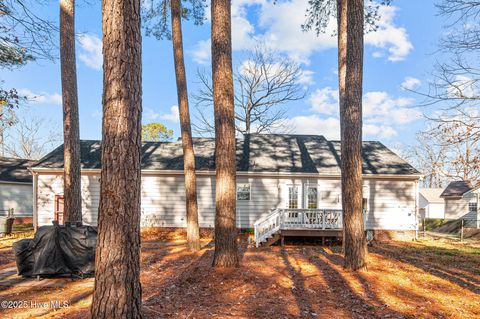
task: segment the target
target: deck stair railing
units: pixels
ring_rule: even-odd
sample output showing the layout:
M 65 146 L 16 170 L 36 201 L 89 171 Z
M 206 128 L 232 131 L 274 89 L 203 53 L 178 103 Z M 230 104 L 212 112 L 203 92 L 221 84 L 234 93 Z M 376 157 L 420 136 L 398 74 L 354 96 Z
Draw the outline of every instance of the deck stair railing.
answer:
M 279 231 L 283 229 L 341 229 L 343 224 L 342 217 L 342 211 L 335 209 L 274 209 L 271 213 L 255 222 L 254 226 L 255 240 L 257 248 L 262 243 Z

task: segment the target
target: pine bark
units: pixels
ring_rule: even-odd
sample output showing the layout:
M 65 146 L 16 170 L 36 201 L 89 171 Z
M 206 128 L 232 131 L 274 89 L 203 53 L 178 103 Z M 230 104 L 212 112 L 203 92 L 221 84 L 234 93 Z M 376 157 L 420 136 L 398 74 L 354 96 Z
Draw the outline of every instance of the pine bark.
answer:
M 75 15 L 75 0 L 60 0 L 60 47 L 63 114 L 64 146 L 64 221 L 73 223 L 82 221 L 81 201 L 81 174 L 79 126 L 77 83 L 75 48 L 75 29 L 74 25 Z
M 341 160 L 342 182 L 342 196 L 344 240 L 344 267 L 355 271 L 366 267 L 367 250 L 362 205 L 362 158 L 361 154 L 362 144 L 362 97 L 363 63 L 364 5 L 362 0 L 337 0 L 338 41 L 340 114 L 341 130 Z
M 140 198 L 141 176 L 140 166 L 141 152 L 141 49 L 140 0 L 104 0 L 102 4 L 104 76 L 102 145 L 102 167 L 100 185 L 100 200 L 96 260 L 95 283 L 92 305 L 92 318 L 142 318 L 141 307 L 140 262 Z
M 236 147 L 234 117 L 234 97 L 232 71 L 231 21 L 231 0 L 211 0 L 211 9 L 212 25 L 211 29 L 212 45 L 212 73 L 215 122 L 215 152 L 216 174 L 216 204 L 215 227 L 215 247 L 213 267 L 235 267 L 239 266 L 238 250 L 237 246 L 236 209 Z
M 171 0 L 172 37 L 175 69 L 178 101 L 184 162 L 185 187 L 186 197 L 187 240 L 189 248 L 193 251 L 198 251 L 200 248 L 200 244 L 196 182 L 195 161 L 188 101 L 188 93 L 183 50 L 183 41 L 181 19 L 181 0 Z

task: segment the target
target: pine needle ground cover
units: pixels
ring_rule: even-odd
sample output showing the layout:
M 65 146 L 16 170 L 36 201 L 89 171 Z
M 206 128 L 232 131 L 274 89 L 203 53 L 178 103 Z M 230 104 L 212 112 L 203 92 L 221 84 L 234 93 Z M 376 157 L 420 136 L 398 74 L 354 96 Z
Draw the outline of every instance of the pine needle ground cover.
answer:
M 143 308 L 146 318 L 369 318 L 480 318 L 480 243 L 472 241 L 465 243 L 444 239 L 422 239 L 416 242 L 406 241 L 377 242 L 369 247 L 369 269 L 358 273 L 348 272 L 342 269 L 343 260 L 338 245 L 329 247 L 297 245 L 256 249 L 243 243 L 241 268 L 221 270 L 211 268 L 213 249 L 211 240 L 206 238 L 202 240 L 203 249 L 197 253 L 188 252 L 185 241 L 177 236 L 171 241 L 157 240 L 151 234 L 142 244 L 142 270 Z M 93 288 L 93 278 L 80 280 L 62 279 L 44 279 L 44 284 L 25 285 L 20 281 L 9 286 L 0 285 L 0 301 L 34 301 L 38 304 L 51 301 L 68 301 L 68 307 L 22 308 L 0 309 L 0 318 L 88 318 Z M 14 256 L 10 253 L 8 245 L 3 245 L 0 251 L 2 255 L 1 272 L 14 266 Z

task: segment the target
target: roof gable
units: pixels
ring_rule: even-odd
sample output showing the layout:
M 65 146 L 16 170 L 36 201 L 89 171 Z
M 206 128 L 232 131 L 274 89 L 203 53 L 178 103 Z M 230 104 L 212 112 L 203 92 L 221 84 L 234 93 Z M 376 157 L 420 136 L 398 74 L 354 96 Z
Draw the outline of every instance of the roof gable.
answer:
M 466 193 L 474 189 L 474 188 L 473 184 L 469 181 L 451 181 L 447 186 L 440 196 L 443 197 L 461 197 Z
M 426 199 L 429 203 L 443 203 L 444 199 L 439 196 L 442 194 L 443 190 L 442 188 L 423 188 L 421 189 L 420 190 L 420 195 Z
M 30 183 L 32 183 L 32 176 L 28 169 L 28 168 L 36 163 L 36 161 L 23 159 L 0 157 L 0 181 L 5 182 Z
M 340 141 L 327 141 L 323 136 L 315 135 L 265 134 L 251 134 L 237 140 L 236 154 L 237 171 L 245 172 L 300 173 L 309 173 L 327 175 L 340 175 Z M 419 175 L 418 171 L 379 142 L 363 142 L 363 174 L 386 174 Z M 142 144 L 141 168 L 151 170 L 183 170 L 183 151 L 181 141 L 173 142 L 147 142 Z M 215 171 L 214 155 L 215 151 L 215 140 L 211 138 L 193 138 L 196 162 L 196 169 L 200 171 Z M 91 141 L 81 140 L 82 169 L 99 169 L 101 164 L 101 141 Z M 63 168 L 63 146 L 60 146 L 38 162 L 36 167 L 53 168 Z

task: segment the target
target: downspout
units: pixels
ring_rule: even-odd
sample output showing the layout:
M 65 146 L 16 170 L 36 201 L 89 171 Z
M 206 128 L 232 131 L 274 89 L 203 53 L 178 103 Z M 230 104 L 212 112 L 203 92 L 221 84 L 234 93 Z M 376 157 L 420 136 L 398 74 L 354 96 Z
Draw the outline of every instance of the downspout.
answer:
M 31 171 L 33 175 L 33 221 L 34 231 L 37 231 L 38 225 L 37 206 L 38 200 L 37 202 L 38 186 L 38 173 Z
M 415 226 L 415 240 L 418 240 L 418 224 L 419 206 L 419 180 L 416 180 L 415 183 L 415 212 L 414 216 L 415 220 L 414 224 Z

